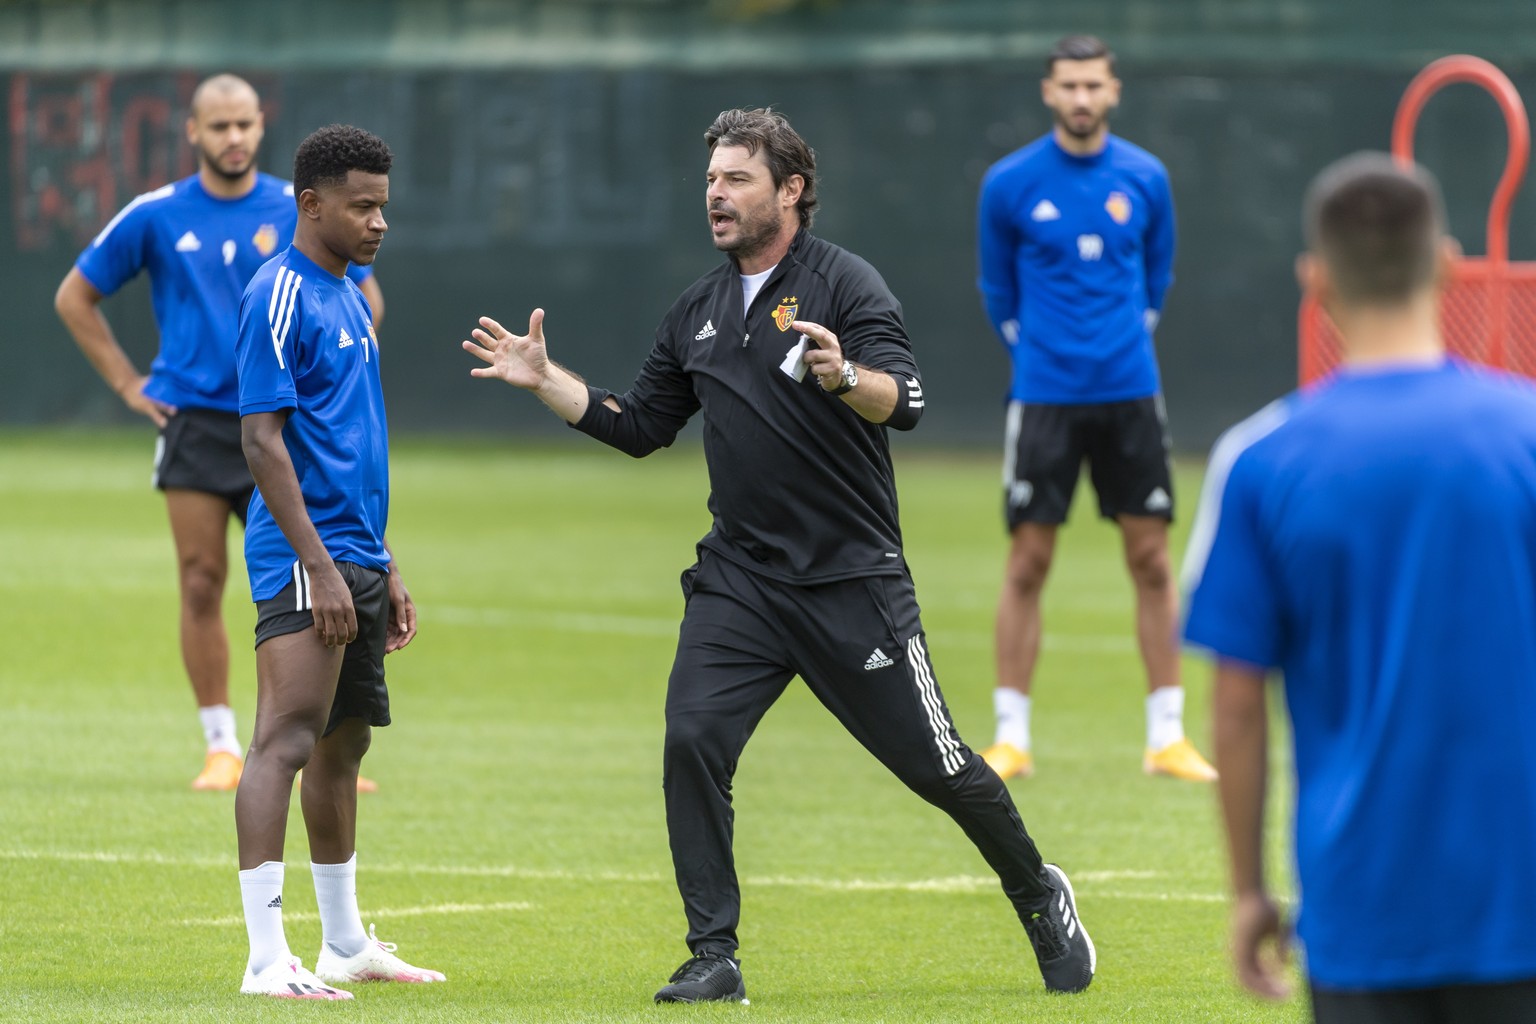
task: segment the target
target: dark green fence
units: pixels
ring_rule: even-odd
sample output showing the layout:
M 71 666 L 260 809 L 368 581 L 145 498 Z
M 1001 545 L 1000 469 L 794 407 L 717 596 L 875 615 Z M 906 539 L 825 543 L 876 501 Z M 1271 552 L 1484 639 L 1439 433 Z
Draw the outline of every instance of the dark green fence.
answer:
M 4 306 L 0 423 L 55 423 L 126 418 L 54 319 L 51 294 L 81 246 L 131 196 L 193 169 L 181 126 L 189 90 L 207 70 L 239 69 L 263 92 L 269 124 L 262 166 L 285 176 L 295 142 L 320 123 L 351 121 L 384 135 L 395 151 L 389 236 L 377 266 L 388 300 L 386 381 L 396 430 L 556 431 L 556 423 L 531 400 L 469 377 L 458 343 L 482 312 L 517 323 L 542 304 L 554 355 L 596 382 L 622 389 L 645 355 L 653 326 L 680 289 L 715 263 L 703 215 L 704 126 L 724 106 L 772 104 L 786 111 L 820 154 L 823 203 L 816 230 L 872 260 L 903 302 L 928 385 L 930 411 L 918 436 L 932 441 L 997 443 L 1007 366 L 974 294 L 973 207 L 986 165 L 1049 127 L 1038 101 L 1039 55 L 1058 32 L 1059 10 L 1028 30 L 1020 20 L 1042 4 L 769 3 L 784 13 L 744 19 L 742 5 L 630 1 L 564 5 L 602 28 L 602 38 L 582 38 L 552 14 L 562 4 L 442 4 L 431 18 L 407 3 L 363 5 L 392 43 L 374 50 L 342 35 L 327 59 L 314 38 L 277 40 L 269 50 L 209 42 L 200 61 L 143 31 L 110 43 L 103 14 L 131 6 L 189 20 L 194 4 L 0 4 L 0 29 L 36 31 L 38 59 L 18 67 L 14 32 L 6 37 L 7 130 L 0 138 L 0 302 Z M 1177 277 L 1158 339 L 1176 444 L 1188 451 L 1294 382 L 1298 205 L 1308 178 L 1328 160 L 1359 147 L 1385 148 L 1394 104 L 1414 69 L 1448 49 L 1429 49 L 1429 39 L 1536 47 L 1444 5 L 1365 3 L 1351 22 L 1332 5 L 1234 3 L 1087 4 L 1081 17 L 1121 50 L 1125 95 L 1115 130 L 1159 154 L 1171 170 L 1181 232 Z M 1445 181 L 1453 226 L 1471 252 L 1481 251 L 1484 209 L 1504 156 L 1503 126 L 1492 103 L 1467 86 L 1432 102 L 1420 133 L 1420 155 Z M 535 67 L 497 66 L 479 49 L 469 70 L 433 64 L 439 46 L 496 7 L 553 47 Z M 134 286 L 108 304 L 109 316 L 143 366 L 155 345 L 145 287 Z M 115 55 L 116 71 L 68 66 L 49 8 L 95 11 L 75 24 L 85 51 Z M 1515 206 L 1511 254 L 1536 257 L 1535 199 L 1526 194 Z M 1372 11 L 1397 11 L 1398 43 L 1365 43 Z M 1486 51 L 1536 100 L 1536 77 L 1517 54 Z M 1284 12 L 1313 14 L 1309 26 L 1274 28 Z M 406 40 L 413 8 L 423 20 L 415 48 Z M 688 38 L 665 40 L 666 25 L 690 25 Z M 1225 12 L 1219 25 L 1192 16 L 1196 8 Z M 1433 32 L 1402 12 L 1443 20 Z M 1511 4 L 1507 28 L 1532 17 Z M 732 69 L 720 54 L 755 52 Z M 154 66 L 156 53 L 183 60 L 177 67 Z

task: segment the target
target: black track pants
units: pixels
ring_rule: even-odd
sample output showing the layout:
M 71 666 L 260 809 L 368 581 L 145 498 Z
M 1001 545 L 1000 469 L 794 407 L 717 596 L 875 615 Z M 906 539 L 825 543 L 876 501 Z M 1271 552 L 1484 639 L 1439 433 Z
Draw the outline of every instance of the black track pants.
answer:
M 950 815 L 981 852 L 1022 919 L 1047 897 L 1042 861 L 1002 780 L 958 738 L 932 670 L 911 578 L 906 575 L 874 576 L 811 586 L 790 585 L 757 575 L 707 550 L 683 578 L 687 603 L 667 694 L 664 781 L 668 829 L 676 876 L 689 924 L 688 948 L 735 952 L 741 900 L 732 851 L 731 783 L 740 754 L 761 718 L 796 674 L 865 748 L 918 795 Z

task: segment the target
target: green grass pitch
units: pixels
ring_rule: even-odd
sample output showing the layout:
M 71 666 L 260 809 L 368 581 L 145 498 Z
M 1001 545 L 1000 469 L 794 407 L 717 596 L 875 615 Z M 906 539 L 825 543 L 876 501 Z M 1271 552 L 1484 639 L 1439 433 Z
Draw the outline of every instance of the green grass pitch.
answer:
M 592 444 L 397 441 L 390 537 L 420 610 L 420 637 L 389 663 L 395 725 L 377 732 L 365 769 L 382 787 L 360 807 L 360 897 L 365 917 L 410 960 L 446 971 L 445 986 L 358 986 L 353 1004 L 297 1007 L 237 995 L 246 947 L 236 877 L 231 795 L 190 792 L 202 744 L 176 648 L 174 566 L 162 501 L 149 488 L 148 434 L 11 432 L 0 436 L 0 599 L 8 634 L 0 660 L 0 1021 L 658 1021 L 1289 1021 L 1302 1007 L 1260 1005 L 1234 988 L 1225 956 L 1225 877 L 1212 789 L 1142 777 L 1143 689 L 1117 532 L 1096 520 L 1086 491 L 1061 539 L 1050 587 L 1035 712 L 1037 777 L 1011 786 L 1042 853 L 1068 868 L 1099 951 L 1099 977 L 1083 996 L 1047 996 L 1016 918 L 980 858 L 951 823 L 889 778 L 797 683 L 767 716 L 737 775 L 737 857 L 745 895 L 741 953 L 751 1006 L 655 1007 L 649 997 L 686 954 L 663 825 L 660 768 L 663 694 L 681 602 L 677 579 L 707 525 L 703 459 L 690 445 L 636 462 Z M 938 677 L 964 737 L 977 748 L 991 740 L 991 620 L 1005 547 L 994 457 L 899 448 L 896 459 L 906 537 Z M 235 705 L 247 740 L 255 701 L 250 605 L 234 529 L 229 597 Z M 292 949 L 311 966 L 320 940 L 297 806 L 288 841 L 287 928 Z M 1208 750 L 1208 667 L 1187 661 L 1189 733 Z M 1199 467 L 1180 468 L 1176 557 L 1194 507 Z M 1271 862 L 1284 875 L 1283 798 L 1276 793 Z

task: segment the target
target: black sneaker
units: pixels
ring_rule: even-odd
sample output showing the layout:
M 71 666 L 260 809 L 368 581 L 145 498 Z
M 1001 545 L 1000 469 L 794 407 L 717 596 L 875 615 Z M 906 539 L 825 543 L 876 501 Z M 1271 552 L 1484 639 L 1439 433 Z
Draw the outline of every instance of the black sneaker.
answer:
M 1096 967 L 1096 950 L 1077 913 L 1074 893 L 1066 874 L 1055 864 L 1045 864 L 1052 891 L 1048 905 L 1035 913 L 1025 924 L 1025 930 L 1034 949 L 1046 989 L 1054 992 L 1075 993 L 1085 990 L 1093 979 Z
M 692 1003 L 704 1001 L 746 1002 L 746 992 L 738 960 L 711 950 L 702 950 L 681 965 L 669 979 L 669 983 L 654 995 L 656 1003 Z

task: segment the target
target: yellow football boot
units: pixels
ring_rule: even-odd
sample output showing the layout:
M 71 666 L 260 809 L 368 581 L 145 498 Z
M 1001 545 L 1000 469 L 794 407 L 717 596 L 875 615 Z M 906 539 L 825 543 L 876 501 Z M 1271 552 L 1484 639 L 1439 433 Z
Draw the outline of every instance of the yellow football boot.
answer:
M 1147 775 L 1163 775 L 1186 781 L 1199 782 L 1211 782 L 1218 778 L 1217 771 L 1186 738 L 1177 741 L 1157 751 L 1147 750 L 1144 755 L 1143 770 Z
M 1000 778 L 1006 780 L 1014 777 L 1025 778 L 1032 776 L 1034 769 L 1032 752 L 1024 750 L 1007 743 L 997 743 L 981 752 L 982 758 Z
M 243 760 L 237 755 L 227 751 L 213 751 L 206 755 L 204 768 L 191 784 L 191 789 L 205 791 L 231 791 L 237 788 L 243 769 Z

